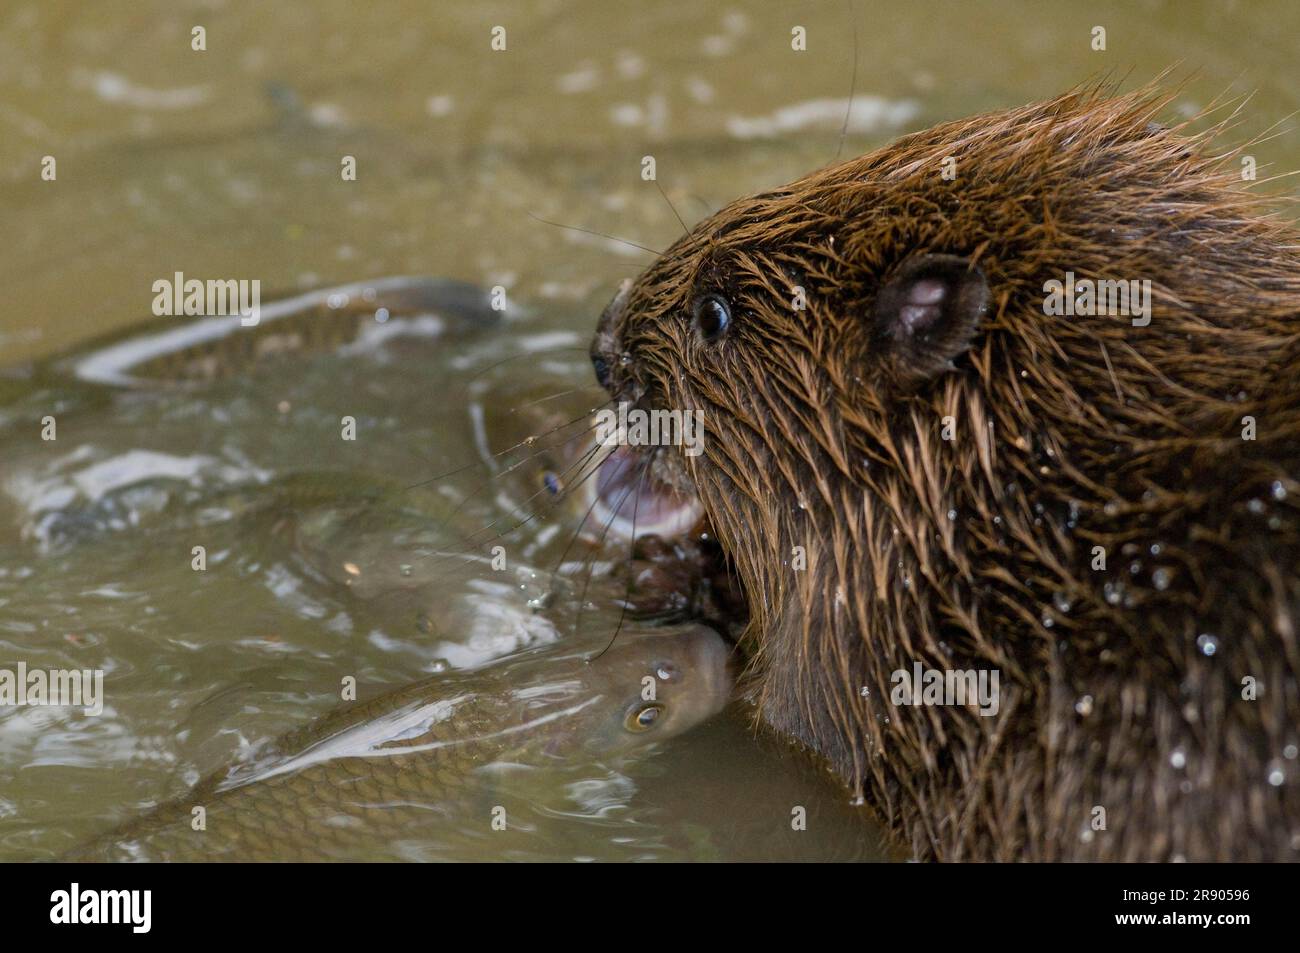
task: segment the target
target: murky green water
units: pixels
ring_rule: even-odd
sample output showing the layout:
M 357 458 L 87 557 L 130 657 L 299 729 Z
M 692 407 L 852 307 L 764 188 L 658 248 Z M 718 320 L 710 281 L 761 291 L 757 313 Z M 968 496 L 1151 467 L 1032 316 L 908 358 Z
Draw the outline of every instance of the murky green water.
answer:
M 726 201 L 930 123 L 1048 95 L 1105 73 L 1142 81 L 1177 63 L 1188 80 L 1178 107 L 1191 112 L 1221 94 L 1256 93 L 1240 116 L 1240 138 L 1262 134 L 1300 107 L 1294 51 L 1300 12 L 1294 3 L 941 4 L 457 3 L 63 2 L 0 3 L 0 201 L 6 227 L 0 317 L 0 665 L 105 669 L 109 705 L 97 719 L 50 708 L 0 713 L 0 857 L 43 859 L 167 796 L 250 747 L 333 706 L 344 674 L 371 691 L 403 684 L 438 667 L 437 645 L 402 612 L 361 598 L 305 560 L 274 506 L 287 474 L 323 479 L 326 504 L 388 481 L 411 483 L 483 457 L 480 411 L 549 386 L 556 392 L 591 383 L 580 355 L 560 351 L 480 372 L 521 351 L 581 345 L 616 283 L 648 260 L 638 248 L 537 222 L 546 218 L 662 248 L 681 230 L 674 210 L 640 174 L 642 156 L 655 155 L 662 188 L 687 224 Z M 199 277 L 259 278 L 269 294 L 399 274 L 444 275 L 506 289 L 518 309 L 501 331 L 419 338 L 279 365 L 192 391 L 117 388 L 30 376 L 28 362 L 148 317 L 153 281 L 180 271 Z M 873 828 L 814 764 L 746 728 L 743 711 L 732 710 L 641 760 L 591 774 L 601 793 L 548 812 L 545 857 L 878 858 Z M 526 526 L 511 545 L 520 562 L 550 568 L 563 547 L 553 523 Z M 1300 167 L 1295 122 L 1252 150 L 1268 175 Z M 487 526 L 519 498 L 487 491 L 458 514 Z M 430 488 L 459 500 L 486 471 L 473 470 Z M 340 416 L 355 416 L 365 439 L 340 441 Z M 506 25 L 508 51 L 490 52 L 489 29 Z M 808 28 L 808 52 L 790 51 L 790 28 Z M 790 831 L 792 806 L 809 808 L 808 831 Z M 847 139 L 839 136 L 850 86 L 856 99 Z M 57 417 L 58 440 L 40 441 L 40 419 Z M 1108 51 L 1090 50 L 1090 29 L 1107 27 Z M 556 403 L 580 414 L 590 397 L 574 392 Z M 207 573 L 190 569 L 192 546 L 210 553 Z M 194 25 L 207 28 L 207 52 L 189 48 Z M 356 157 L 357 180 L 341 180 L 342 157 Z M 41 159 L 56 157 L 57 179 L 41 181 Z M 849 15 L 857 9 L 857 66 Z

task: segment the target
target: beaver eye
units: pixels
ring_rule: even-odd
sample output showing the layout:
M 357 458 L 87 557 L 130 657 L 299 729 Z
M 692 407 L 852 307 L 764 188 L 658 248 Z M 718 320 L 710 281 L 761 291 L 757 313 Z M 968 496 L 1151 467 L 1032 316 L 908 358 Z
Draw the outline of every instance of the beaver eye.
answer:
M 642 732 L 649 730 L 656 723 L 664 708 L 657 704 L 650 704 L 632 710 L 628 713 L 625 724 L 629 731 Z
M 728 330 L 731 320 L 730 308 L 726 300 L 715 294 L 708 294 L 697 298 L 693 305 L 693 319 L 695 327 L 705 341 L 710 342 L 718 339 Z

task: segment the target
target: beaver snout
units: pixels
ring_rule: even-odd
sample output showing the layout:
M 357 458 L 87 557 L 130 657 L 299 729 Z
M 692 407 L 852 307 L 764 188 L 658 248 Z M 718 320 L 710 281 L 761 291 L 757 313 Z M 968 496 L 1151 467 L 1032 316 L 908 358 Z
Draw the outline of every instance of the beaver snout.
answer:
M 624 316 L 632 284 L 632 279 L 623 279 L 615 296 L 602 312 L 590 349 L 590 356 L 598 383 L 613 395 L 617 396 L 614 381 L 613 369 L 616 364 L 618 353 L 618 328 Z

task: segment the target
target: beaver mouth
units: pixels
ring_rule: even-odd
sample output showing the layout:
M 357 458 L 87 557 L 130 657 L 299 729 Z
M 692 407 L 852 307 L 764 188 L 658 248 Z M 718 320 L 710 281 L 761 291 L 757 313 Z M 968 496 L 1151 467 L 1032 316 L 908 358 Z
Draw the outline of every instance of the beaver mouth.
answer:
M 697 498 L 662 480 L 657 474 L 651 458 L 629 446 L 619 446 L 606 456 L 593 479 L 586 481 L 588 506 L 595 525 L 608 534 L 627 540 L 649 535 L 671 538 L 689 534 L 703 522 L 704 510 Z
M 621 446 L 606 456 L 590 486 L 588 503 L 600 532 L 612 533 L 630 542 L 630 558 L 621 571 L 628 575 L 627 608 L 637 618 L 667 621 L 701 620 L 735 643 L 749 618 L 749 611 L 730 559 L 716 539 L 699 498 L 684 486 L 685 477 L 673 457 L 659 453 L 651 458 L 632 448 Z

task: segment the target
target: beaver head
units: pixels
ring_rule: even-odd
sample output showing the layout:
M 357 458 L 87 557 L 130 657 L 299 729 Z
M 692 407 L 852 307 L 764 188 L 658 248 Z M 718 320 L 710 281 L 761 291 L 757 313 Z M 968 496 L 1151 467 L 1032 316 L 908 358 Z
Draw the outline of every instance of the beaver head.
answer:
M 641 408 L 694 411 L 704 426 L 703 454 L 656 453 L 658 480 L 696 493 L 747 594 L 751 695 L 763 720 L 819 751 L 855 791 L 866 792 L 922 857 L 1065 857 L 1275 856 L 1300 845 L 1293 780 L 1269 772 L 1297 742 L 1296 640 L 1300 407 L 1294 373 L 1300 338 L 1297 240 L 1195 136 L 1151 121 L 1167 102 L 1147 91 L 1116 98 L 1091 89 L 1018 109 L 940 126 L 724 208 L 680 239 L 606 308 L 591 350 L 597 377 L 615 398 Z M 1046 303 L 1049 286 L 1074 280 L 1149 282 L 1149 315 L 1063 316 Z M 914 705 L 903 683 L 918 664 L 928 671 L 994 671 L 1001 677 L 997 704 Z M 1271 685 L 1266 702 L 1238 698 L 1246 675 Z M 1276 825 L 1285 797 L 1293 830 Z M 1108 828 L 1096 828 L 1096 808 L 1111 811 Z M 1260 423 L 1244 440 L 1243 417 Z

